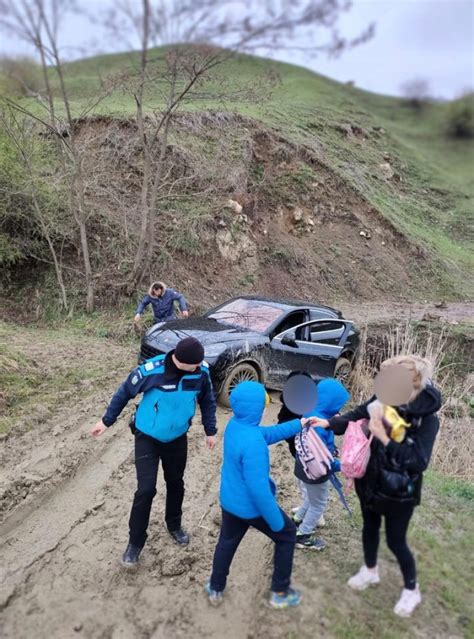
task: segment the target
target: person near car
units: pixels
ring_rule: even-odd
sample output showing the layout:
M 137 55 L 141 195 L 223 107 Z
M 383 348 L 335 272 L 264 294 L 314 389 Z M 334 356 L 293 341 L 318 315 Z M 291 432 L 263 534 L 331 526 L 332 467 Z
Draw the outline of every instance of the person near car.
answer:
M 298 527 L 296 541 L 296 548 L 308 549 L 320 551 L 325 548 L 326 542 L 314 534 L 315 529 L 324 522 L 324 513 L 328 504 L 330 481 L 330 473 L 317 479 L 308 479 L 297 453 L 295 459 L 295 477 L 299 480 L 303 500 L 299 507 L 294 514 L 293 520 Z M 314 409 L 309 412 L 313 416 L 327 419 L 336 416 L 349 400 L 350 395 L 342 383 L 338 380 L 331 378 L 327 378 L 320 381 L 317 385 L 317 400 Z M 334 458 L 330 472 L 335 473 L 340 471 L 340 462 L 336 456 L 337 450 L 334 437 L 334 433 L 330 430 L 315 427 L 316 432 Z
M 374 398 L 343 415 L 329 419 L 316 419 L 317 425 L 323 428 L 329 428 L 337 434 L 343 434 L 350 422 L 370 418 L 369 429 L 372 434 L 371 453 L 364 477 L 355 480 L 356 491 L 360 501 L 363 519 L 362 539 L 365 563 L 357 573 L 349 579 L 348 585 L 354 589 L 362 590 L 380 581 L 377 559 L 381 522 L 385 520 L 387 545 L 397 559 L 403 576 L 404 586 L 401 596 L 394 609 L 395 614 L 404 617 L 409 617 L 422 600 L 417 579 L 415 559 L 407 543 L 407 531 L 416 506 L 420 503 L 423 471 L 428 467 L 439 425 L 437 413 L 441 406 L 441 396 L 431 381 L 431 363 L 426 359 L 411 355 L 402 355 L 387 360 L 382 364 L 382 368 L 395 365 L 404 367 L 409 370 L 413 378 L 413 392 L 407 404 L 396 407 L 398 414 L 411 426 L 406 430 L 404 440 L 398 443 L 390 437 L 379 413 L 371 415 Z
M 298 605 L 302 595 L 292 588 L 290 583 L 296 536 L 296 527 L 292 520 L 282 511 L 277 502 L 275 485 L 269 475 L 270 467 L 268 445 L 284 440 L 300 431 L 303 423 L 299 420 L 270 427 L 261 427 L 260 423 L 264 409 L 269 400 L 263 384 L 251 381 L 245 381 L 238 384 L 232 392 L 230 398 L 233 416 L 227 425 L 224 436 L 223 462 L 221 472 L 220 499 L 222 514 L 220 536 L 215 550 L 211 576 L 205 587 L 210 603 L 217 606 L 221 603 L 233 557 L 241 541 L 250 527 L 260 531 L 275 543 L 274 564 L 270 603 L 275 609 Z
M 134 369 L 115 393 L 102 419 L 92 428 L 92 436 L 99 436 L 114 424 L 128 402 L 139 394 L 143 394 L 131 424 L 135 439 L 135 462 L 138 486 L 135 493 L 129 521 L 129 542 L 121 560 L 125 567 L 135 567 L 145 544 L 153 499 L 156 494 L 157 472 L 161 459 L 166 487 L 166 499 L 165 520 L 168 531 L 177 543 L 184 545 L 189 544 L 189 536 L 182 526 L 182 506 L 184 495 L 184 483 L 183 479 L 187 458 L 187 434 L 196 410 L 196 402 L 200 407 L 207 448 L 214 449 L 216 441 L 216 402 L 207 364 L 203 361 L 204 349 L 201 343 L 193 337 L 188 337 L 178 342 L 174 350 L 146 361 Z
M 177 300 L 182 316 L 186 319 L 189 315 L 187 303 L 184 296 L 180 293 L 171 288 L 169 288 L 162 282 L 158 281 L 151 284 L 148 292 L 140 302 L 137 308 L 134 320 L 136 323 L 140 322 L 142 316 L 147 306 L 151 305 L 156 323 L 168 321 L 176 319 L 176 314 L 175 303 Z

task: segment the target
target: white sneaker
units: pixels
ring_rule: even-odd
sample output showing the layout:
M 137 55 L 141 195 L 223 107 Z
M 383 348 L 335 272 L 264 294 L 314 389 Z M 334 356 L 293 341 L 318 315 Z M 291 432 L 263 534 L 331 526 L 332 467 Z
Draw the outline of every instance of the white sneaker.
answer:
M 358 590 L 364 590 L 371 585 L 379 584 L 380 580 L 378 569 L 378 566 L 371 570 L 364 565 L 360 569 L 358 573 L 357 573 L 348 580 L 347 585 L 353 589 Z
M 414 590 L 403 589 L 399 600 L 394 608 L 394 613 L 401 617 L 410 617 L 413 612 L 417 606 L 421 603 L 422 599 L 418 583 Z
M 300 508 L 300 506 L 295 507 L 291 508 L 291 511 L 294 515 Z
M 324 516 L 325 515 L 321 515 L 321 516 L 317 524 L 317 528 L 321 528 L 325 527 L 326 523 Z

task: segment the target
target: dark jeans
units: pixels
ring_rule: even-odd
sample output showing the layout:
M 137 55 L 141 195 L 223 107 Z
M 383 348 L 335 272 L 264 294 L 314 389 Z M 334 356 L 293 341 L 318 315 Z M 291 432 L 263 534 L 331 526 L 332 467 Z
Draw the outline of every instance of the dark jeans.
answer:
M 166 505 L 165 520 L 169 530 L 177 530 L 181 527 L 182 505 L 184 494 L 184 484 L 183 477 L 187 459 L 187 438 L 186 434 L 170 442 L 164 443 L 146 435 L 137 430 L 135 436 L 135 462 L 138 486 L 136 490 L 129 520 L 130 543 L 143 548 L 146 540 L 151 508 L 153 499 L 156 494 L 156 486 L 159 463 L 161 459 L 166 487 Z
M 284 526 L 282 530 L 277 532 L 272 531 L 266 522 L 262 517 L 251 519 L 241 519 L 222 509 L 222 519 L 220 535 L 214 554 L 212 574 L 210 584 L 213 590 L 220 592 L 225 589 L 228 574 L 235 552 L 250 526 L 257 529 L 275 542 L 274 561 L 274 569 L 271 586 L 272 592 L 286 592 L 290 585 L 291 574 L 296 538 L 296 527 L 292 520 L 281 510 L 284 520 Z
M 414 509 L 413 507 L 409 507 L 402 514 L 390 515 L 384 515 L 387 546 L 397 559 L 403 576 L 405 589 L 413 590 L 416 586 L 416 566 L 414 558 L 407 544 L 406 536 L 408 528 Z M 372 568 L 376 566 L 382 519 L 382 515 L 367 509 L 362 509 L 363 521 L 363 531 L 362 536 L 365 561 L 367 567 Z

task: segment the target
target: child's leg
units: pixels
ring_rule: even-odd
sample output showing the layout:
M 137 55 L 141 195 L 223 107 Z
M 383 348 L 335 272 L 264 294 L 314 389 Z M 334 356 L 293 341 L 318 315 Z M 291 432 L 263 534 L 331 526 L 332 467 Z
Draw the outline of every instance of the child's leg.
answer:
M 210 586 L 213 591 L 221 592 L 225 589 L 227 576 L 235 553 L 249 526 L 248 522 L 222 510 L 222 519 L 220 535 L 214 554 L 212 575 L 210 581 Z
M 272 592 L 281 593 L 286 593 L 290 586 L 294 552 L 295 548 L 296 534 L 296 526 L 285 513 L 281 511 L 284 521 L 284 527 L 278 532 L 272 531 L 264 519 L 261 517 L 251 520 L 251 525 L 255 528 L 263 533 L 275 542 L 274 559 L 274 568 L 271 587 Z
M 307 484 L 305 485 L 309 506 L 302 522 L 299 527 L 299 534 L 309 534 L 313 532 L 317 525 L 321 516 L 325 509 L 327 504 L 329 491 L 329 481 L 318 484 Z
M 372 569 L 376 567 L 380 535 L 380 529 L 382 521 L 382 516 L 379 514 L 367 509 L 362 509 L 363 525 L 362 537 L 365 563 L 368 569 Z
M 302 502 L 295 514 L 295 518 L 300 519 L 298 520 L 303 520 L 310 506 L 310 503 L 308 498 L 308 494 L 306 488 L 306 484 L 300 480 L 297 480 L 300 493 L 301 494 Z

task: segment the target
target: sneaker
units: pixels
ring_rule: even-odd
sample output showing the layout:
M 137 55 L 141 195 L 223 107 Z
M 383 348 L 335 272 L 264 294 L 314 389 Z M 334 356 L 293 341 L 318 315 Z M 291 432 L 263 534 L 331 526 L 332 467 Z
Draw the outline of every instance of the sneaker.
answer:
M 321 515 L 321 516 L 318 522 L 316 527 L 318 528 L 322 528 L 325 527 L 326 523 L 324 516 L 325 515 Z
M 302 598 L 302 594 L 297 590 L 289 588 L 286 593 L 282 593 L 272 592 L 271 597 L 269 602 L 272 607 L 278 609 L 283 609 L 296 606 L 300 604 Z
M 188 545 L 190 541 L 189 535 L 184 530 L 184 529 L 180 527 L 179 529 L 175 530 L 168 530 L 169 533 L 178 544 L 183 545 Z
M 138 564 L 139 558 L 142 548 L 129 543 L 122 557 L 122 565 L 127 568 L 135 568 Z
M 294 523 L 298 526 L 302 523 L 303 519 L 297 515 L 297 512 L 295 512 L 292 516 L 291 518 Z M 299 510 L 298 508 L 297 510 Z
M 298 548 L 316 550 L 321 550 L 325 548 L 326 544 L 322 539 L 314 537 L 312 534 L 297 534 L 296 539 L 296 547 Z
M 209 600 L 210 604 L 215 607 L 219 606 L 223 600 L 223 591 L 216 591 L 212 589 L 210 585 L 210 580 L 205 584 L 204 588 Z
M 291 512 L 294 514 L 296 514 L 300 508 L 299 506 L 297 507 L 295 507 L 291 508 Z
M 422 599 L 418 583 L 414 590 L 403 589 L 399 600 L 394 608 L 394 613 L 401 617 L 410 617 L 413 612 L 417 606 L 421 603 Z
M 371 585 L 379 584 L 380 580 L 378 568 L 370 569 L 363 565 L 357 573 L 348 580 L 347 585 L 353 589 L 358 590 L 364 590 Z

